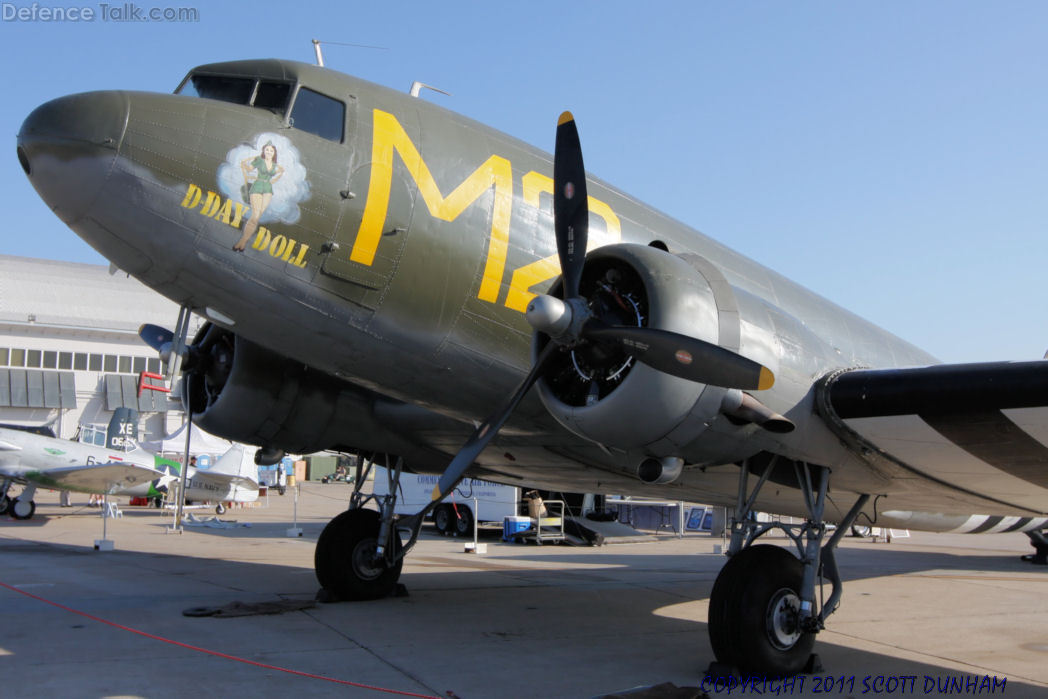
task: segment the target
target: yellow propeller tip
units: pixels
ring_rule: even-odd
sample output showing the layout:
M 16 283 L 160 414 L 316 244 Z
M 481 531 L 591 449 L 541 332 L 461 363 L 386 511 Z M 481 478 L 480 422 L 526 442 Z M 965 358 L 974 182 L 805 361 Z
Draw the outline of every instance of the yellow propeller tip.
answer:
M 431 501 L 435 501 L 439 500 L 441 496 L 439 486 L 439 482 L 434 488 L 431 495 Z
M 765 390 L 769 389 L 774 385 L 775 379 L 774 375 L 770 370 L 765 367 L 761 367 L 758 382 L 758 390 Z
M 558 120 L 558 126 L 562 125 L 575 119 L 570 111 L 564 111 L 560 116 Z

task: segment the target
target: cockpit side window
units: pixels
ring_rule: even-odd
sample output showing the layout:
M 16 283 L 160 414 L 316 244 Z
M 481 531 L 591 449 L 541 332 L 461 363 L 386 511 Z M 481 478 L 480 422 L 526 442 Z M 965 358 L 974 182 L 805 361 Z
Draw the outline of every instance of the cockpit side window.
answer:
M 217 100 L 239 104 L 248 104 L 254 89 L 254 80 L 250 78 L 206 75 L 193 75 L 185 82 L 178 94 Z
M 335 142 L 341 142 L 343 138 L 343 132 L 345 120 L 345 104 L 339 101 L 304 87 L 300 87 L 291 112 L 290 126 L 305 131 Z

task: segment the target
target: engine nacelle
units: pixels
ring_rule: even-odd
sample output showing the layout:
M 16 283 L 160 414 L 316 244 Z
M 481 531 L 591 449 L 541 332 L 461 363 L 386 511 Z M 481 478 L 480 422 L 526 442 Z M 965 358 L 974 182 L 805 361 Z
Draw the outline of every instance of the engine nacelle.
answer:
M 313 370 L 294 360 L 278 355 L 217 326 L 208 323 L 199 332 L 184 365 L 182 395 L 183 403 L 192 408 L 194 422 L 207 431 L 228 439 L 294 453 L 308 453 L 329 448 L 342 436 L 334 432 L 340 425 L 355 424 L 348 412 L 347 385 L 330 375 Z
M 570 431 L 607 446 L 659 456 L 673 456 L 701 435 L 720 411 L 726 389 L 703 385 L 666 374 L 637 361 L 623 350 L 613 351 L 591 345 L 564 353 L 537 386 L 542 401 L 551 414 Z M 613 324 L 639 325 L 671 331 L 718 343 L 721 325 L 714 288 L 698 269 L 679 257 L 650 246 L 623 244 L 598 248 L 588 255 L 582 277 L 580 295 L 601 306 L 601 316 Z M 538 332 L 532 345 L 535 356 L 550 339 Z

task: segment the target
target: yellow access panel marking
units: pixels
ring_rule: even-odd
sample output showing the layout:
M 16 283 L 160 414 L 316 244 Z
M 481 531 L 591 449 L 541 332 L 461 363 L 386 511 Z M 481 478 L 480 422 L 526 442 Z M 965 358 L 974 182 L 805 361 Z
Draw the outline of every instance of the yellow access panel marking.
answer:
M 514 310 L 524 312 L 529 301 L 537 295 L 528 290 L 533 286 L 552 279 L 560 274 L 560 266 L 558 253 L 520 267 L 513 272 L 505 305 Z M 589 237 L 588 250 L 608 244 L 620 242 L 621 238 L 621 224 L 619 219 L 607 203 L 588 195 L 588 207 L 591 212 L 601 217 L 605 222 L 605 232 L 594 231 Z M 553 179 L 536 171 L 531 171 L 522 177 L 524 203 L 539 209 L 541 193 L 553 194 Z
M 373 263 L 387 213 L 392 181 L 394 151 L 398 154 L 414 180 L 431 215 L 438 219 L 450 222 L 494 185 L 495 199 L 488 250 L 478 298 L 493 303 L 497 301 L 506 261 L 513 196 L 512 166 L 509 160 L 493 154 L 446 197 L 442 195 L 428 167 L 404 129 L 392 114 L 375 109 L 372 160 L 368 194 L 360 228 L 350 256 L 350 260 L 369 266 Z

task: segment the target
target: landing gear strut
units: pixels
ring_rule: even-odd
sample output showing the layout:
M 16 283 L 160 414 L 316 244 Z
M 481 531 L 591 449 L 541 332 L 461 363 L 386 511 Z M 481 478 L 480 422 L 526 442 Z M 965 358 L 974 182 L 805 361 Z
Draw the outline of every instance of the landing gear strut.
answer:
M 382 598 L 392 593 L 398 581 L 405 555 L 416 542 L 424 517 L 436 504 L 431 503 L 418 514 L 399 518 L 394 511 L 403 461 L 397 458 L 396 467 L 390 470 L 387 457 L 386 473 L 390 481 L 386 496 L 365 495 L 360 491 L 373 466 L 373 461 L 363 459 L 357 464 L 349 509 L 331 520 L 321 533 L 316 546 L 314 559 L 316 576 L 322 587 L 331 595 L 340 600 L 365 600 Z M 364 507 L 373 500 L 379 511 Z M 402 542 L 402 534 L 407 536 L 407 542 Z
M 0 515 L 6 514 L 9 510 L 11 503 L 11 499 L 8 495 L 8 491 L 12 482 L 10 479 L 4 479 L 0 488 Z
M 824 467 L 801 463 L 792 464 L 810 516 L 802 524 L 764 523 L 756 521 L 752 508 L 760 491 L 776 465 L 777 457 L 764 468 L 752 493 L 748 493 L 749 461 L 742 463 L 736 512 L 731 526 L 730 557 L 718 576 L 711 593 L 708 620 L 710 641 L 718 662 L 711 665 L 709 675 L 735 674 L 780 677 L 817 669 L 817 657 L 811 653 L 816 633 L 825 627 L 825 619 L 837 609 L 842 592 L 842 583 L 833 552 L 870 496 L 861 495 L 827 542 L 822 543 L 827 528 L 823 520 L 830 470 Z M 772 529 L 780 529 L 793 541 L 799 555 L 794 556 L 785 548 L 766 544 L 754 545 L 755 540 Z M 831 596 L 820 606 L 816 599 L 816 589 L 821 577 L 832 583 Z

